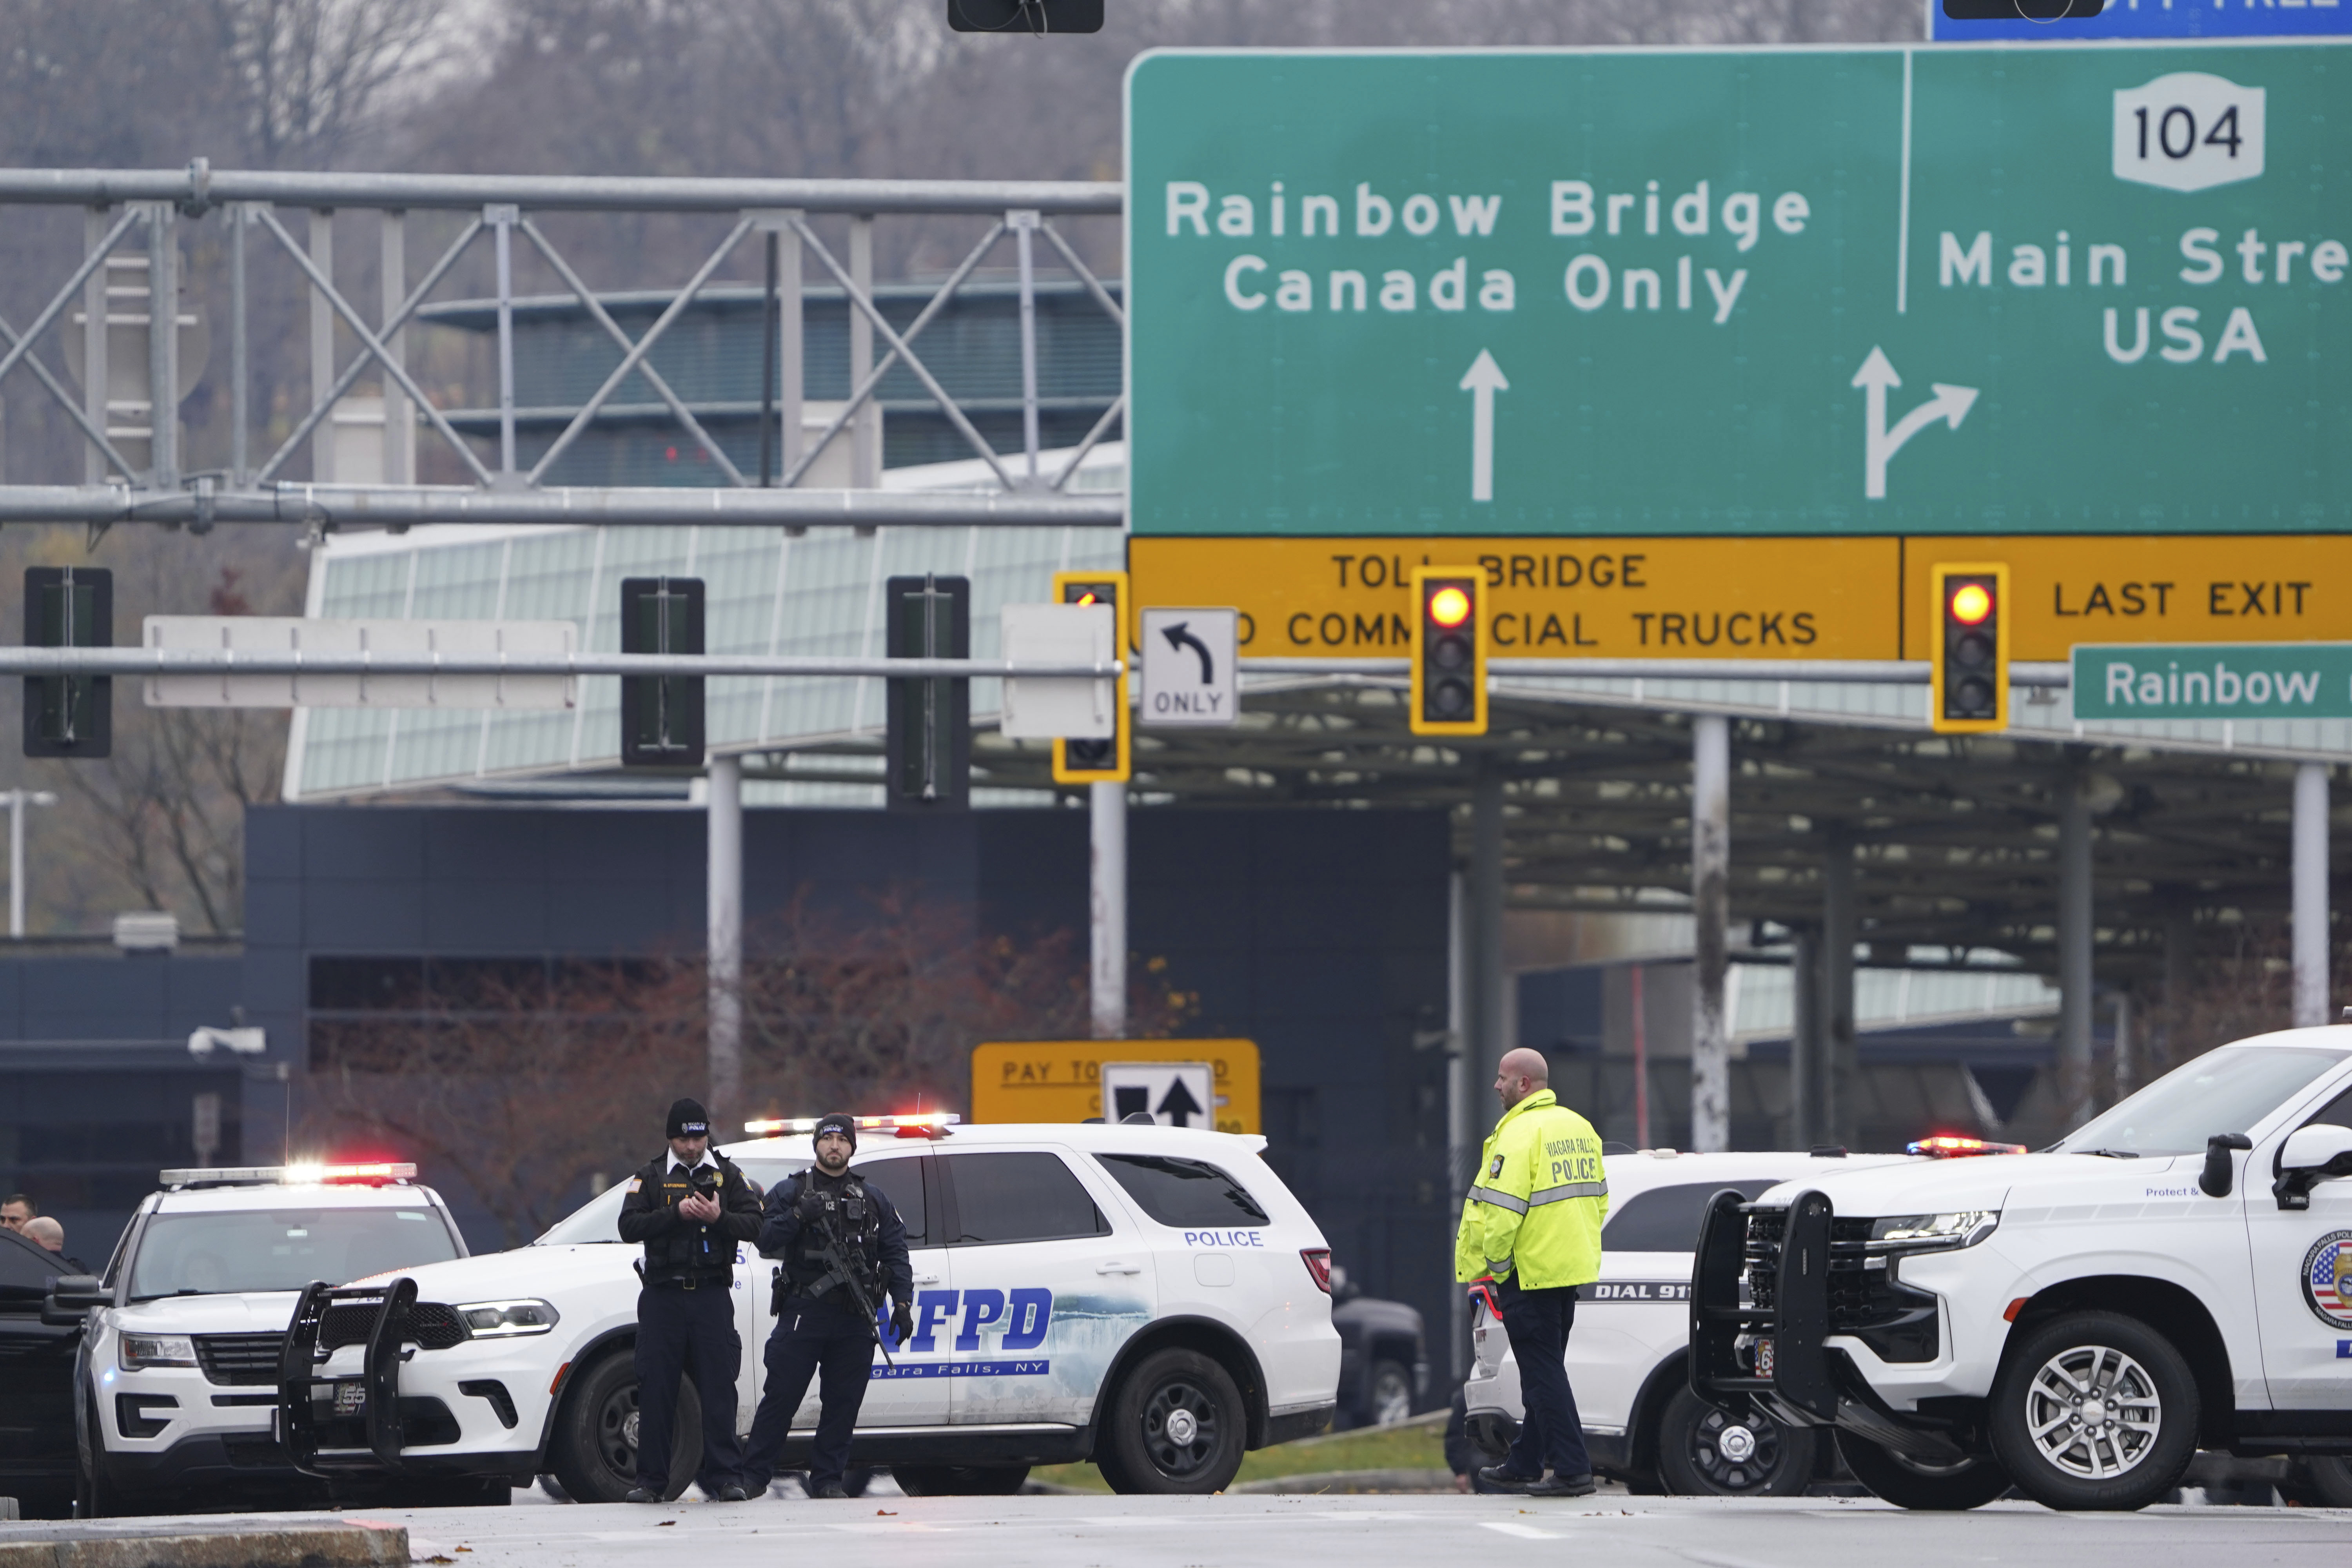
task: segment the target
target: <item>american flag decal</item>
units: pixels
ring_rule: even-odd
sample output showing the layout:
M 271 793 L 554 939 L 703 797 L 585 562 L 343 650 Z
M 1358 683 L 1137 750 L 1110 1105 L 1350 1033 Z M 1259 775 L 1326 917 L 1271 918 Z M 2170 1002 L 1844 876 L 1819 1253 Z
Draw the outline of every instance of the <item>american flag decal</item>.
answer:
M 2337 1328 L 2352 1328 L 2352 1230 L 2341 1230 L 2324 1237 L 2307 1251 L 2303 1268 L 2303 1282 L 2307 1302 L 2322 1321 Z

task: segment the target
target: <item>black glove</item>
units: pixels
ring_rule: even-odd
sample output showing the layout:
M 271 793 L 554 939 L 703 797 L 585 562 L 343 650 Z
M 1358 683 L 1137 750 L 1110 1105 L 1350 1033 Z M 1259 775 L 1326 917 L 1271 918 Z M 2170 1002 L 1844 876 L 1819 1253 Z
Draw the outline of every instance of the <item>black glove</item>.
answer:
M 893 1340 L 902 1345 L 911 1339 L 914 1325 L 912 1313 L 908 1305 L 902 1300 L 894 1303 L 891 1318 L 891 1326 Z
M 823 1196 L 811 1184 L 803 1184 L 793 1204 L 793 1212 L 796 1217 L 805 1223 L 812 1223 L 823 1218 L 825 1207 Z

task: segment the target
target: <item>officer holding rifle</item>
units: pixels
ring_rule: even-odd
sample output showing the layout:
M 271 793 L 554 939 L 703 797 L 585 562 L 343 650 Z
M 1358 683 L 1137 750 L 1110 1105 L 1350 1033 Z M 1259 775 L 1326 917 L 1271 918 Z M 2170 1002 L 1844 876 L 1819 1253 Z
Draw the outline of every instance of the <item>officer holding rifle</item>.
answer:
M 745 1448 L 744 1479 L 756 1492 L 772 1479 L 793 1415 L 819 1369 L 821 1410 L 809 1466 L 809 1493 L 814 1498 L 841 1498 L 851 1436 L 868 1382 L 880 1333 L 880 1304 L 886 1293 L 894 1303 L 885 1353 L 912 1334 L 911 1269 L 902 1219 L 887 1195 L 847 1170 L 856 1148 L 856 1120 L 836 1112 L 819 1119 L 813 1136 L 816 1165 L 776 1184 L 768 1195 L 757 1243 L 761 1255 L 782 1260 L 775 1275 L 777 1324 L 765 1349 L 767 1382 Z

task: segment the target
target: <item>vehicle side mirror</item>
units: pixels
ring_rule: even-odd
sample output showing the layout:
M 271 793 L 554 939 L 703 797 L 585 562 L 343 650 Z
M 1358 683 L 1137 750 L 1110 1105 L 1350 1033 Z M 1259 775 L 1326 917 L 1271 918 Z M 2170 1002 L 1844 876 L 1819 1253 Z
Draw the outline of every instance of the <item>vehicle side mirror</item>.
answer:
M 2251 1142 L 2243 1133 L 2226 1133 L 2209 1136 L 2205 1162 L 2200 1179 L 2200 1188 L 2211 1197 L 2226 1197 L 2233 1191 L 2235 1171 L 2232 1152 L 2251 1150 Z
M 2297 1130 L 2287 1138 L 2279 1155 L 2280 1174 L 2273 1189 L 2280 1210 L 2307 1210 L 2310 1192 L 2319 1180 L 2352 1175 L 2352 1128 L 2318 1122 Z
M 84 1275 L 67 1275 L 57 1278 L 43 1304 L 41 1315 L 44 1323 L 50 1326 L 70 1326 L 79 1323 L 89 1310 L 110 1304 L 111 1296 L 100 1277 Z

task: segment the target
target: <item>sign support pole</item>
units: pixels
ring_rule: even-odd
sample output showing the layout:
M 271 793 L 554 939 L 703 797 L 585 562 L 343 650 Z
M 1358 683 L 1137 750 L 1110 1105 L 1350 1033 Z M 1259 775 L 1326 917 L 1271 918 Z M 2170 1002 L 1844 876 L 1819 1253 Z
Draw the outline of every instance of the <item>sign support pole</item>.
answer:
M 1458 869 L 1448 877 L 1448 1033 L 1446 1070 L 1447 1200 L 1468 1188 L 1475 1157 L 1469 1058 L 1472 1047 L 1466 984 L 1467 912 L 1465 880 Z M 1450 1374 L 1457 1383 L 1468 1374 L 1469 1325 L 1467 1293 L 1457 1289 L 1449 1295 L 1448 1337 Z M 1442 1210 L 1441 1225 L 1454 1225 L 1459 1210 L 1450 1206 Z
M 2294 787 L 2292 876 L 2294 1023 L 2299 1028 L 2330 1024 L 2328 955 L 2329 908 L 2328 870 L 2329 860 L 2328 779 L 2326 764 L 2306 762 L 2296 765 Z
M 1696 953 L 1692 1040 L 1692 1150 L 1704 1153 L 1728 1149 L 1728 1036 L 1726 1004 L 1727 962 L 1729 786 L 1728 721 L 1715 713 L 1694 719 L 1693 788 L 1690 806 Z
M 1127 1028 L 1127 785 L 1118 782 L 1096 782 L 1089 785 L 1091 851 L 1090 927 L 1092 1025 L 1095 1038 L 1123 1038 Z
M 708 847 L 708 1043 L 709 1112 L 714 1128 L 730 1124 L 740 1112 L 741 1079 L 742 861 L 741 762 L 738 756 L 712 756 L 707 778 Z
M 1468 972 L 1471 986 L 1468 1010 L 1473 1028 L 1473 1071 L 1490 1080 L 1509 1044 L 1505 1037 L 1503 936 L 1504 882 L 1503 868 L 1503 781 L 1498 767 L 1488 758 L 1479 766 L 1474 784 L 1471 862 L 1468 886 L 1469 917 Z
M 1792 1026 L 1789 1073 L 1790 1146 L 1802 1151 L 1830 1142 L 1825 1108 L 1822 1015 L 1822 942 L 1819 930 L 1810 926 L 1791 929 L 1790 957 Z
M 2090 1113 L 2090 1075 L 2092 1052 L 2093 917 L 2091 816 L 2084 779 L 2069 775 L 2062 783 L 2058 926 L 2057 930 L 2061 1016 L 2059 1036 L 2060 1092 L 2065 1124 L 2069 1129 L 2083 1124 Z
M 1858 1145 L 1859 1071 L 1855 1026 L 1853 956 L 1857 930 L 1854 888 L 1854 846 L 1851 831 L 1843 824 L 1832 824 L 1827 834 L 1822 864 L 1822 926 L 1818 980 L 1822 1059 L 1816 1076 L 1821 1108 L 1818 1123 L 1823 1142 L 1850 1148 Z

